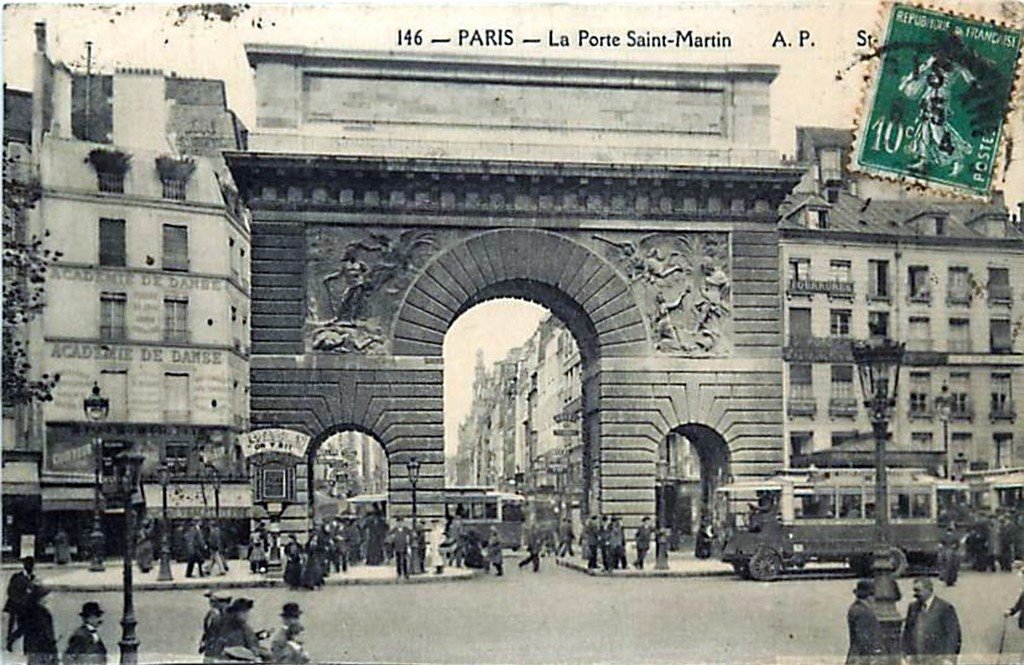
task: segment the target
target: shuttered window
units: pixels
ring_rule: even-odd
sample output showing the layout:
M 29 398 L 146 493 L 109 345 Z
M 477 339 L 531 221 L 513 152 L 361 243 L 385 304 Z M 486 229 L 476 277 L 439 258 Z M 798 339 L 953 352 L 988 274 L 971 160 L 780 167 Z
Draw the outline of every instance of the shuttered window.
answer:
M 189 271 L 188 242 L 188 230 L 186 226 L 166 224 L 163 227 L 163 253 L 162 268 L 168 270 Z
M 121 219 L 100 218 L 99 223 L 99 265 L 121 267 L 126 266 L 125 247 L 125 221 Z

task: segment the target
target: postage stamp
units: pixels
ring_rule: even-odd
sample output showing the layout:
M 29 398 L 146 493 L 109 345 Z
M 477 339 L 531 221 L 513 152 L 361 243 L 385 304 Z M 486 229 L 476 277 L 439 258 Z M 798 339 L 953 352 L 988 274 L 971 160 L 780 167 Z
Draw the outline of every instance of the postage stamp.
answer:
M 1017 29 L 987 21 L 904 4 L 893 4 L 869 101 L 861 113 L 853 167 L 863 172 L 922 184 L 928 187 L 966 195 L 987 195 L 992 184 L 1004 123 L 1010 106 L 1021 46 L 1021 32 Z

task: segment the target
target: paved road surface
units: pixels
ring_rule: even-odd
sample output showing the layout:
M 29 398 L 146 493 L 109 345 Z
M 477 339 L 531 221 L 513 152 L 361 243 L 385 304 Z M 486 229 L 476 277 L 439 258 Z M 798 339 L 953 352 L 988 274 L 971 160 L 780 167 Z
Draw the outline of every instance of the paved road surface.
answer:
M 511 569 L 505 577 L 435 585 L 335 587 L 315 592 L 290 592 L 280 589 L 256 589 L 246 594 L 256 600 L 253 626 L 273 628 L 282 602 L 295 599 L 305 608 L 307 648 L 315 658 L 337 661 L 420 661 L 454 663 L 627 662 L 761 662 L 781 660 L 812 663 L 843 660 L 847 644 L 845 611 L 852 598 L 853 580 L 788 581 L 771 583 L 744 582 L 733 578 L 679 579 L 604 579 L 556 568 L 545 558 L 541 574 Z M 194 651 L 206 602 L 196 591 L 142 593 L 137 598 L 144 662 L 188 658 Z M 940 594 L 953 602 L 961 614 L 967 651 L 993 653 L 998 649 L 1002 610 L 1012 604 L 1022 584 L 1018 575 L 964 573 L 957 588 L 938 587 Z M 86 598 L 98 599 L 108 611 L 102 637 L 115 652 L 121 604 L 120 594 L 54 594 L 49 601 L 65 637 L 76 625 L 76 613 Z M 1014 621 L 1009 622 L 1007 645 L 1020 655 L 1024 640 Z M 910 580 L 900 583 L 906 598 L 910 597 Z M 992 657 L 960 661 L 991 662 Z

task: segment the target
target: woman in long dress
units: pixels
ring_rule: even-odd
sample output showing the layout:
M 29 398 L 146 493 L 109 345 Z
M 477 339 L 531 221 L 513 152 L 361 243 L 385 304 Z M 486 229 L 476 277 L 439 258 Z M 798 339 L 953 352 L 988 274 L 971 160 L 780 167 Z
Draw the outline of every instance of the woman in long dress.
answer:
M 287 585 L 292 589 L 297 589 L 302 586 L 302 552 L 295 536 L 290 536 L 290 540 L 286 547 L 286 555 L 287 559 L 284 572 L 284 579 Z
M 435 521 L 430 529 L 427 541 L 427 547 L 425 567 L 428 570 L 433 569 L 436 574 L 441 574 L 443 571 L 445 559 L 442 547 L 445 540 L 444 529 L 440 521 Z

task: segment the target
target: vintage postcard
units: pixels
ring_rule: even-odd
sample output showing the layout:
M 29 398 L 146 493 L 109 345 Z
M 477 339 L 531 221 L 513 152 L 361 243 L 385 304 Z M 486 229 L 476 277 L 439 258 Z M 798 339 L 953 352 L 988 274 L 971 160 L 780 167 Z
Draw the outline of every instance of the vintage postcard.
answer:
M 1021 45 L 1024 4 L 992 0 L 935 2 L 735 0 L 718 4 L 7 4 L 3 10 L 3 234 L 2 661 L 10 663 L 978 663 L 1021 663 L 1024 653 L 1024 181 Z

